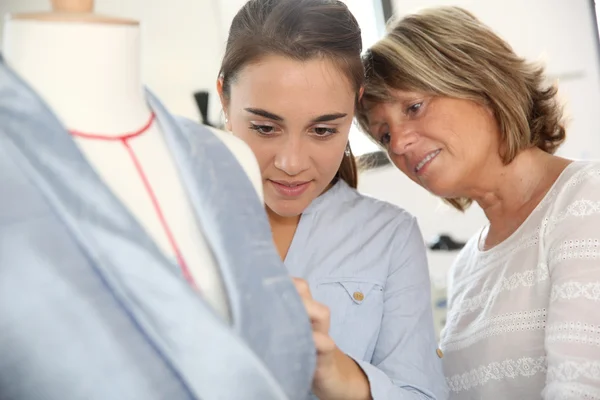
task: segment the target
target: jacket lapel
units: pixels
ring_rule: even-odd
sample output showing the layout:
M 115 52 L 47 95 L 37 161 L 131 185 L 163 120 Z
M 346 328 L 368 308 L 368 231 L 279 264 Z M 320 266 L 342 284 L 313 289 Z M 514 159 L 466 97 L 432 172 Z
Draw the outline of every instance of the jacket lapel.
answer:
M 310 324 L 302 303 L 274 247 L 266 213 L 250 181 L 238 161 L 220 139 L 206 128 L 185 119 L 176 120 L 165 110 L 157 99 L 149 93 L 149 103 L 156 113 L 183 180 L 198 220 L 220 266 L 229 296 L 234 327 L 261 358 L 265 360 L 278 380 L 291 389 L 288 395 L 293 399 L 303 399 L 305 388 L 310 387 L 315 360 L 315 353 Z M 293 365 L 288 360 L 302 360 Z

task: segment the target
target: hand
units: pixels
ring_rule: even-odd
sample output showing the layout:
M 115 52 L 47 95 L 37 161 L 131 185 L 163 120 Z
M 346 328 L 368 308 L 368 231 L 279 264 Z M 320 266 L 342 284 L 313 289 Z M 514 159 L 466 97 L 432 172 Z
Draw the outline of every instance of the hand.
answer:
M 294 277 L 294 284 L 302 299 L 313 328 L 313 337 L 317 351 L 317 365 L 312 388 L 314 394 L 321 400 L 371 400 L 369 381 L 365 374 L 355 361 L 341 351 L 329 335 L 330 323 L 330 313 L 329 308 L 313 299 L 308 283 L 304 280 Z

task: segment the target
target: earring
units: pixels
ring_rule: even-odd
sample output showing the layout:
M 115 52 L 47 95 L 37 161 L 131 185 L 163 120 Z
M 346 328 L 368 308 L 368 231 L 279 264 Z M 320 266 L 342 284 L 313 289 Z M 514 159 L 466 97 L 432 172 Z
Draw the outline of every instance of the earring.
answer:
M 347 146 L 346 145 L 345 154 L 348 158 L 351 154 L 351 150 L 349 144 Z

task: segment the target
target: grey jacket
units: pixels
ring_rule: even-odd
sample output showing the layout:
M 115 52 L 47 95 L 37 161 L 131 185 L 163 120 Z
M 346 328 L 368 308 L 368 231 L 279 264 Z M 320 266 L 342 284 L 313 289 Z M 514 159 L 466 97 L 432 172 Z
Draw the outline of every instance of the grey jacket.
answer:
M 264 208 L 240 164 L 213 133 L 193 122 L 174 119 L 151 93 L 147 95 L 179 170 L 197 218 L 220 265 L 232 311 L 233 326 L 226 325 L 185 281 L 174 263 L 163 256 L 143 229 L 98 177 L 61 124 L 39 97 L 0 60 L 0 400 L 201 399 L 205 400 L 280 399 L 307 399 L 316 360 L 310 324 L 301 302 L 273 246 Z

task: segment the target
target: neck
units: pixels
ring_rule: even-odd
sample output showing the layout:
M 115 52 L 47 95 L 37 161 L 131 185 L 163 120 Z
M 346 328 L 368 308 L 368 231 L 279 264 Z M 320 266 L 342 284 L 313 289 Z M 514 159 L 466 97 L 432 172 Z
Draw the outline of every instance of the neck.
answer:
M 484 172 L 484 176 L 479 177 L 478 182 L 484 182 L 483 186 L 473 190 L 469 197 L 476 201 L 483 210 L 491 225 L 502 225 L 516 216 L 521 214 L 528 215 L 541 200 L 563 169 L 568 165 L 569 161 L 546 153 L 537 148 L 521 151 L 510 164 L 488 169 Z
M 275 213 L 267 205 L 266 209 L 275 245 L 282 260 L 285 260 L 300 220 L 300 215 L 292 217 L 283 217 Z
M 294 226 L 294 227 L 298 225 L 301 215 L 290 217 L 286 217 L 279 215 L 274 212 L 267 206 L 266 208 L 269 221 L 272 227 Z
M 21 78 L 37 92 L 68 128 L 88 132 L 104 132 L 108 134 L 119 134 L 137 129 L 148 119 L 149 112 L 140 75 L 139 25 L 132 21 L 110 20 L 92 21 L 51 18 L 20 18 L 7 18 L 4 31 L 3 49 L 6 62 Z

